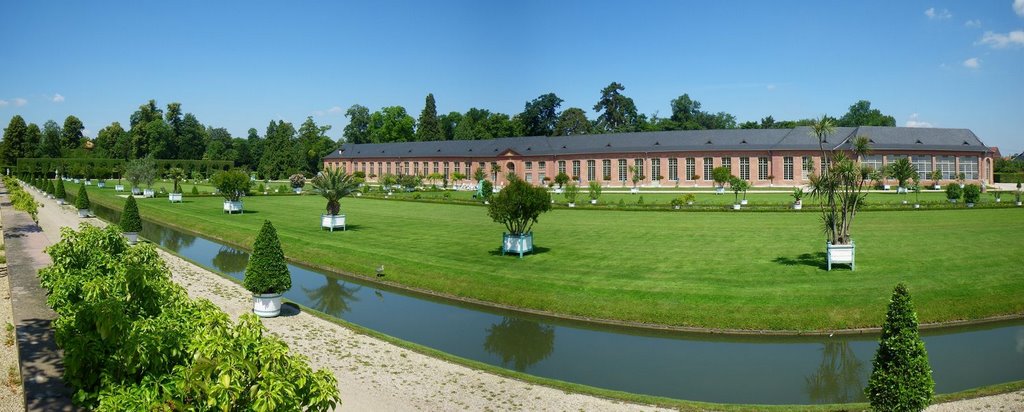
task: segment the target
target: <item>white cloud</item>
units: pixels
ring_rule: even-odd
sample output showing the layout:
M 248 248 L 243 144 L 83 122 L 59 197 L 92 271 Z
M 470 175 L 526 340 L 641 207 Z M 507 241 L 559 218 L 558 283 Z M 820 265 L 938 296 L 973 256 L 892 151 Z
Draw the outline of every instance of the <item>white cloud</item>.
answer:
M 967 20 L 964 25 L 969 28 L 979 28 L 983 25 L 979 19 L 975 19 L 973 20 Z
M 0 99 L 0 107 L 5 107 L 9 105 L 9 102 L 5 100 Z
M 1013 8 L 1017 15 L 1024 17 L 1024 0 L 1014 0 L 1013 4 Z
M 317 117 L 322 117 L 330 115 L 338 115 L 343 113 L 345 111 L 339 106 L 334 106 L 326 110 L 314 110 L 313 115 Z
M 55 103 L 61 103 L 65 101 L 65 97 L 58 93 L 54 95 L 51 100 Z
M 962 63 L 964 67 L 966 67 L 970 69 L 978 69 L 980 68 L 981 60 L 976 57 L 973 57 L 966 60 Z
M 329 109 L 326 111 L 330 114 L 339 114 L 343 112 L 344 110 L 339 106 L 334 106 Z
M 932 123 L 919 120 L 919 113 L 912 113 L 907 121 L 906 121 L 904 126 L 906 127 L 927 128 L 934 127 Z
M 1015 30 L 1006 34 L 996 33 L 990 31 L 986 31 L 981 39 L 977 42 L 975 44 L 987 45 L 993 48 L 1017 47 L 1024 46 L 1024 30 Z
M 23 106 L 27 104 L 28 102 L 26 99 L 18 97 L 20 98 L 18 98 L 13 99 L 13 101 L 15 106 Z
M 937 10 L 933 7 L 928 9 L 924 13 L 929 19 L 936 20 L 942 20 L 951 18 L 952 14 L 946 9 Z

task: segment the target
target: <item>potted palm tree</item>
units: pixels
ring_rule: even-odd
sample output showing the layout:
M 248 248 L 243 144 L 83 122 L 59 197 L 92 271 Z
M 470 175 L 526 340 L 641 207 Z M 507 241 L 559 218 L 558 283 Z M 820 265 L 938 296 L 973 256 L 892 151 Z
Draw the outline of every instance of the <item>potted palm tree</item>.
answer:
M 593 205 L 596 205 L 599 197 L 601 196 L 603 190 L 599 182 L 595 181 L 591 181 L 588 185 L 588 195 L 590 199 L 590 203 Z
M 910 161 L 909 158 L 904 157 L 898 159 L 889 165 L 889 173 L 898 183 L 897 193 L 908 194 L 906 183 L 918 174 L 916 169 Z
M 121 216 L 119 224 L 129 244 L 132 245 L 137 244 L 138 234 L 142 229 L 141 220 L 136 202 L 134 196 L 129 195 L 125 203 Z
M 578 196 L 580 189 L 578 185 L 571 182 L 567 184 L 564 190 L 564 195 L 567 202 L 568 207 L 573 208 L 575 207 L 575 201 Z
M 712 169 L 712 178 L 715 184 L 716 188 L 716 194 L 724 194 L 725 190 L 725 184 L 730 181 L 731 176 L 731 171 L 729 168 L 722 166 Z
M 243 203 L 241 199 L 249 190 L 252 183 L 247 173 L 241 170 L 234 169 L 227 171 L 222 171 L 215 174 L 211 180 L 217 191 L 224 197 L 223 210 L 228 214 L 236 212 L 243 213 Z
M 53 193 L 55 198 L 58 205 L 64 205 L 65 203 L 66 193 L 63 179 L 58 179 L 55 184 L 54 192 Z
M 795 210 L 802 210 L 802 198 L 805 194 L 802 187 L 795 187 L 791 195 L 794 199 L 793 208 Z
M 250 255 L 243 281 L 244 287 L 253 294 L 253 312 L 260 317 L 275 317 L 280 314 L 282 294 L 291 288 L 292 279 L 285 260 L 276 231 L 269 220 L 265 220 L 255 240 L 252 253 Z
M 507 186 L 499 193 L 488 207 L 488 214 L 495 222 L 502 223 L 507 231 L 503 233 L 502 254 L 509 253 L 519 254 L 520 258 L 526 253 L 533 251 L 533 240 L 532 227 L 538 220 L 539 215 L 551 209 L 551 201 L 549 192 L 542 187 L 535 187 L 518 178 L 511 180 Z
M 75 200 L 75 206 L 78 210 L 79 218 L 88 218 L 91 214 L 90 210 L 91 205 L 86 189 L 85 185 L 79 186 L 79 190 Z
M 115 191 L 120 192 L 124 191 L 124 186 L 121 181 L 123 177 L 123 172 L 126 168 L 124 164 L 120 165 L 115 165 L 112 171 L 117 174 L 118 178 L 117 180 L 117 184 L 115 184 Z
M 300 194 L 305 184 L 305 176 L 300 173 L 296 173 L 289 177 L 289 182 L 291 187 L 296 194 Z
M 173 187 L 171 193 L 168 194 L 169 201 L 172 203 L 176 202 L 180 203 L 183 201 L 182 190 L 180 184 L 180 180 L 184 178 L 185 174 L 183 169 L 176 167 L 172 168 L 168 171 L 168 175 L 173 181 Z
M 941 186 L 940 185 L 940 181 L 942 178 L 942 172 L 937 169 L 932 172 L 930 177 L 933 181 L 933 189 L 936 190 L 940 190 Z
M 334 169 L 325 169 L 312 179 L 311 183 L 314 189 L 320 193 L 327 201 L 326 208 L 326 213 L 321 215 L 321 229 L 328 228 L 333 232 L 334 229 L 339 227 L 345 230 L 346 226 L 346 216 L 340 213 L 340 200 L 357 189 L 358 184 L 352 176 L 347 174 L 340 170 Z

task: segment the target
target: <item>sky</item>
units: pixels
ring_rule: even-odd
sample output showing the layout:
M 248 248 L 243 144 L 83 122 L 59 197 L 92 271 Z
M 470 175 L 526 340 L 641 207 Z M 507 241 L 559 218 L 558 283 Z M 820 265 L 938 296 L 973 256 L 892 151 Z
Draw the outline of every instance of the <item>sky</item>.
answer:
M 374 110 L 399 104 L 417 118 L 428 92 L 435 95 L 439 114 L 478 107 L 508 114 L 521 113 L 526 102 L 551 91 L 564 100 L 561 109 L 580 107 L 592 118 L 601 88 L 619 81 L 642 113 L 670 116 L 670 101 L 686 92 L 708 111 L 733 113 L 740 122 L 772 115 L 777 121 L 843 114 L 853 102 L 866 99 L 901 126 L 971 128 L 987 145 L 1000 147 L 1004 155 L 1024 151 L 1024 0 L 960 1 L 543 1 L 378 1 L 366 2 L 272 1 L 76 2 L 0 0 L 0 120 L 4 128 L 15 113 L 36 124 L 75 115 L 84 121 L 87 137 L 116 120 L 126 127 L 131 113 L 152 98 L 162 107 L 175 101 L 205 124 L 228 129 L 235 137 L 244 137 L 252 126 L 262 133 L 271 119 L 300 123 L 309 115 L 319 124 L 331 124 L 330 137 L 341 138 L 345 110 L 356 103 Z

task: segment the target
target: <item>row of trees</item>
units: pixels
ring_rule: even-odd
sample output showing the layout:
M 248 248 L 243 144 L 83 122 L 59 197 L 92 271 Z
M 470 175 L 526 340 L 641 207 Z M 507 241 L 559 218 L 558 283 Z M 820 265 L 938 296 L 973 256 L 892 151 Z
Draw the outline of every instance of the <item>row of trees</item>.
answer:
M 357 104 L 350 107 L 345 114 L 350 122 L 343 130 L 343 140 L 352 143 L 372 143 L 449 140 L 474 140 L 522 136 L 551 136 L 650 131 L 720 129 L 744 128 L 752 129 L 788 128 L 813 125 L 817 119 L 777 121 L 770 115 L 756 121 L 750 121 L 738 124 L 734 115 L 722 111 L 715 113 L 703 110 L 700 102 L 684 94 L 670 101 L 671 117 L 659 117 L 657 113 L 649 116 L 639 113 L 633 100 L 622 93 L 625 89 L 624 85 L 614 82 L 602 89 L 600 98 L 592 108 L 599 115 L 594 119 L 589 119 L 582 108 L 572 107 L 560 110 L 563 100 L 554 93 L 547 93 L 525 103 L 522 113 L 510 115 L 473 107 L 464 113 L 454 112 L 438 115 L 434 95 L 428 94 L 418 119 L 414 118 L 402 106 L 390 106 L 371 113 L 368 108 Z M 850 106 L 849 111 L 840 118 L 828 118 L 838 126 L 895 126 L 895 119 L 872 108 L 870 101 L 862 100 Z

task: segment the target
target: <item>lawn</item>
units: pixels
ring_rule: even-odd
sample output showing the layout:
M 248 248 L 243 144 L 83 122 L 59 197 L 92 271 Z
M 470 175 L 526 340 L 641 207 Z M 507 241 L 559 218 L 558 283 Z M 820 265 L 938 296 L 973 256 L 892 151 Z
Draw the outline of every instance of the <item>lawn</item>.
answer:
M 879 326 L 894 284 L 905 281 L 911 289 L 921 322 L 961 320 L 1024 312 L 1024 244 L 1019 238 L 1024 228 L 1024 210 L 1018 208 L 861 212 L 852 230 L 857 247 L 857 270 L 824 271 L 824 241 L 816 212 L 705 213 L 561 209 L 542 215 L 534 230 L 538 253 L 521 258 L 499 255 L 502 226 L 489 220 L 482 206 L 346 198 L 341 202 L 350 230 L 331 233 L 317 228 L 325 202 L 318 196 L 256 196 L 245 198 L 245 215 L 225 215 L 219 197 L 187 197 L 184 204 L 170 204 L 163 198 L 140 200 L 142 216 L 199 232 L 248 248 L 264 218 L 275 223 L 288 258 L 370 277 L 378 265 L 386 266 L 386 280 L 417 288 L 507 305 L 585 317 L 682 326 L 738 329 L 813 330 Z M 90 190 L 91 200 L 119 208 L 123 200 L 110 189 Z

